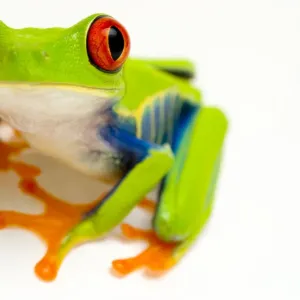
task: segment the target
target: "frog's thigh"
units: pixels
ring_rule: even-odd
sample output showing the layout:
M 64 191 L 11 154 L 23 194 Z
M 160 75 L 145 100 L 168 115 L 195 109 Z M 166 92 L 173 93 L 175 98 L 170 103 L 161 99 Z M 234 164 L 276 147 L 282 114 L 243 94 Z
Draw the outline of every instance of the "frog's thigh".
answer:
M 198 235 L 210 214 L 219 169 L 221 152 L 225 134 L 227 127 L 227 120 L 220 110 L 213 108 L 202 108 L 193 120 L 184 134 L 181 140 L 181 144 L 176 152 L 175 163 L 166 178 L 161 191 L 159 202 L 153 222 L 154 229 L 159 237 L 165 241 L 185 241 L 185 247 Z

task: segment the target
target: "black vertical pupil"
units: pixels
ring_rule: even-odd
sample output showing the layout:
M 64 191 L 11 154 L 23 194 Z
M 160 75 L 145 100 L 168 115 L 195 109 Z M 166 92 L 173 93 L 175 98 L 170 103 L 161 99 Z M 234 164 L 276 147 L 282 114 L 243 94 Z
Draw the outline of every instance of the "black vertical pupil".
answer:
M 113 26 L 112 26 L 109 31 L 109 45 L 112 58 L 116 61 L 121 55 L 124 49 L 124 39 L 122 34 L 119 29 Z

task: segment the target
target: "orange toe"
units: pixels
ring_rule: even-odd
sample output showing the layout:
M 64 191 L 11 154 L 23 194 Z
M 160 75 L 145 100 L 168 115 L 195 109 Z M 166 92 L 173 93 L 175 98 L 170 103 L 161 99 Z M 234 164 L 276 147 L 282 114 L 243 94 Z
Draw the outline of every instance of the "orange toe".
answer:
M 36 187 L 36 181 L 26 179 L 19 181 L 19 188 L 26 194 L 30 194 L 28 195 L 34 194 Z
M 161 272 L 166 271 L 172 267 L 175 263 L 175 262 L 172 256 L 174 248 L 178 245 L 174 243 L 167 243 L 160 241 L 154 232 L 150 230 L 145 230 L 139 229 L 127 224 L 123 224 L 121 227 L 123 233 L 127 238 L 132 239 L 141 239 L 147 241 L 149 245 L 146 249 L 136 256 L 131 258 L 114 260 L 112 263 L 113 270 L 115 270 L 118 274 L 122 275 L 126 275 L 142 267 L 145 267 L 153 271 L 159 271 Z
M 57 276 L 58 271 L 59 267 L 55 258 L 54 259 L 48 258 L 50 257 L 45 256 L 41 261 L 36 264 L 35 268 L 35 272 L 39 278 L 43 280 L 44 281 L 53 281 Z

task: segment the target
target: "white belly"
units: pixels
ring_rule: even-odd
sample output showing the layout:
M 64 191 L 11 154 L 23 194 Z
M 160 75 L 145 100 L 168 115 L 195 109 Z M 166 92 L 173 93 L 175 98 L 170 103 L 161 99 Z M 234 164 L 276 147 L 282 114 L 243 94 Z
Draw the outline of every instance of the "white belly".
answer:
M 46 155 L 57 159 L 65 163 L 71 167 L 81 172 L 90 176 L 97 177 L 101 174 L 101 168 L 95 164 L 91 166 L 91 164 L 84 160 L 83 157 L 88 154 L 88 149 L 85 150 L 83 146 L 77 145 L 76 144 L 72 145 L 69 143 L 65 143 L 62 141 L 58 141 L 54 139 L 41 137 L 41 136 L 24 133 L 23 135 L 25 139 L 31 147 Z
M 111 159 L 109 159 L 113 154 L 114 150 L 97 136 L 97 129 L 106 124 L 105 115 L 101 115 L 101 111 L 111 104 L 111 95 L 102 93 L 87 93 L 86 89 L 73 90 L 48 86 L 39 86 L 35 87 L 25 86 L 3 87 L 0 84 L 0 115 L 8 124 L 22 133 L 29 145 L 46 155 L 53 157 L 90 176 L 101 178 L 110 181 L 116 171 Z M 104 155 L 94 155 L 101 151 Z

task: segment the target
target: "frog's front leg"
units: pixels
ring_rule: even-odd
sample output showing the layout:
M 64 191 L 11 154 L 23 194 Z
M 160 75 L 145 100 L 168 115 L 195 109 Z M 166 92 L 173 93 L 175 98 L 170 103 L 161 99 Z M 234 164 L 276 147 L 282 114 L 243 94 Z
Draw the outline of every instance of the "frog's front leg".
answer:
M 45 204 L 45 209 L 43 213 L 38 215 L 33 215 L 12 211 L 0 211 L 0 228 L 15 227 L 20 227 L 34 232 L 43 239 L 47 246 L 47 250 L 45 255 L 35 267 L 35 271 L 39 278 L 48 281 L 54 280 L 65 255 L 76 245 L 84 241 L 92 240 L 101 236 L 120 223 L 123 219 L 138 202 L 144 207 L 150 209 L 151 207 L 151 202 L 143 197 L 160 181 L 170 168 L 173 161 L 173 155 L 168 146 L 162 147 L 157 147 L 136 138 L 130 134 L 126 138 L 126 134 L 119 136 L 114 136 L 115 131 L 109 133 L 109 137 L 114 139 L 122 149 L 124 141 L 126 146 L 124 150 L 130 158 L 135 158 L 135 166 L 133 162 L 132 168 L 120 182 L 106 196 L 102 196 L 91 203 L 84 205 L 69 204 L 51 194 L 41 187 L 34 178 L 25 176 L 21 178 L 19 186 L 24 193 L 33 197 Z M 18 165 L 16 161 L 16 171 Z
M 70 231 L 61 244 L 57 260 L 59 266 L 69 251 L 77 245 L 82 243 L 100 238 L 122 222 L 122 221 L 141 200 L 144 207 L 151 208 L 150 203 L 143 199 L 165 176 L 171 168 L 174 160 L 174 157 L 169 145 L 159 146 L 147 142 L 133 135 L 121 130 L 114 128 L 111 131 L 107 128 L 108 131 L 104 133 L 115 146 L 125 152 L 134 162 L 130 169 L 114 188 L 108 193 L 100 203 L 87 213 L 81 222 L 74 229 Z
M 205 225 L 210 215 L 214 198 L 214 193 L 219 169 L 222 146 L 227 127 L 227 121 L 222 112 L 214 108 L 201 108 L 197 114 L 192 118 L 185 128 L 179 127 L 183 131 L 176 152 L 175 163 L 162 184 L 159 200 L 153 220 L 153 230 L 148 231 L 137 229 L 129 225 L 123 225 L 122 229 L 125 236 L 131 239 L 143 239 L 149 243 L 149 247 L 136 257 L 113 261 L 113 268 L 123 275 L 127 274 L 140 267 L 145 266 L 154 271 L 163 271 L 167 270 L 176 264 L 192 244 Z

